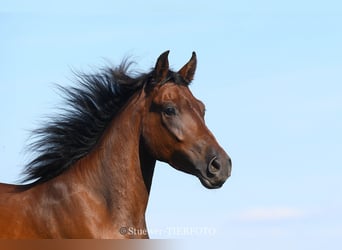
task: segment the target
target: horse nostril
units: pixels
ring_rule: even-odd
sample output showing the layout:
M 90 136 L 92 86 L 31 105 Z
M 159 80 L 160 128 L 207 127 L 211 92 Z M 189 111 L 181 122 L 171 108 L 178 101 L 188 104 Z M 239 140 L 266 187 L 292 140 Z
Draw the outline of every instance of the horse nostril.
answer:
M 214 174 L 220 170 L 221 166 L 216 157 L 214 157 L 209 163 L 208 167 L 208 171 L 212 174 Z

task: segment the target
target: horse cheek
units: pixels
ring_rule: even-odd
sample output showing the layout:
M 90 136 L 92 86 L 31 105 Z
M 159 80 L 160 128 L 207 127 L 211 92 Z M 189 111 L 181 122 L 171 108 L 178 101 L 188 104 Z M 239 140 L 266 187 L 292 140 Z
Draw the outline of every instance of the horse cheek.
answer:
M 174 137 L 180 142 L 184 140 L 184 137 L 183 126 L 179 117 L 167 117 L 163 116 L 162 119 L 163 124 L 166 128 L 171 134 Z

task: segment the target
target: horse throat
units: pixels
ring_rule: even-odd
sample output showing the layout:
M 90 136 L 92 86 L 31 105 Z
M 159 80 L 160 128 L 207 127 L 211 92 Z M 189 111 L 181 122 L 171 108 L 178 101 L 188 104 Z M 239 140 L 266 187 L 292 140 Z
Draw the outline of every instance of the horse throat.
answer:
M 153 175 L 156 162 L 156 161 L 148 152 L 145 147 L 142 138 L 140 141 L 139 151 L 140 161 L 141 171 L 146 189 L 148 191 L 148 195 L 150 193 L 150 189 L 151 189 Z

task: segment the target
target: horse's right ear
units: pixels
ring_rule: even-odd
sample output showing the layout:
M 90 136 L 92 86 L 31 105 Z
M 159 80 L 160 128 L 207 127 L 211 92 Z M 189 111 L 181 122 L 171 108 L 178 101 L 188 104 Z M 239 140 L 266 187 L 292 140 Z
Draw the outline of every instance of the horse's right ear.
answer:
M 167 75 L 168 75 L 169 69 L 168 55 L 170 51 L 168 50 L 161 54 L 157 60 L 154 71 L 154 73 L 153 77 L 156 83 L 159 83 L 166 79 Z

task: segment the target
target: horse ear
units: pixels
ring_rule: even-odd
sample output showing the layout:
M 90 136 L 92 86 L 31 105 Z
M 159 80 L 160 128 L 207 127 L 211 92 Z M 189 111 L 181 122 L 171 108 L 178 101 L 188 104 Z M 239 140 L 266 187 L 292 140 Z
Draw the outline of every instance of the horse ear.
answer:
M 161 54 L 157 60 L 154 71 L 154 80 L 158 83 L 166 79 L 167 75 L 168 75 L 169 69 L 168 55 L 170 51 L 168 50 Z
M 191 59 L 188 62 L 188 63 L 183 66 L 178 72 L 184 79 L 186 81 L 189 83 L 193 80 L 197 64 L 197 62 L 196 53 L 194 52 L 193 51 Z

